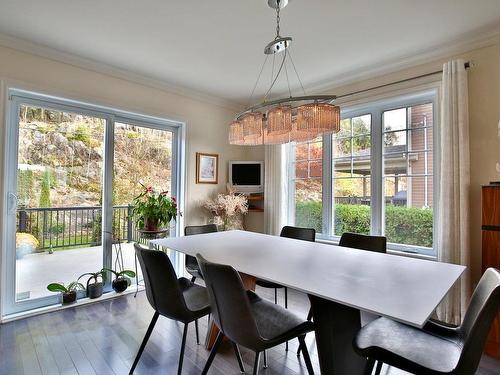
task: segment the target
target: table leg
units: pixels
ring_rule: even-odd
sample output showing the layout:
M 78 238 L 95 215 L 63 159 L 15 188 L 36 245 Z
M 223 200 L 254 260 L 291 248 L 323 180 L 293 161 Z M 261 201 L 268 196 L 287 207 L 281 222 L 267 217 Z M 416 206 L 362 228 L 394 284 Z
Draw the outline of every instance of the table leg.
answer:
M 309 295 L 315 327 L 315 333 L 319 360 L 320 364 L 321 374 L 326 375 L 348 375 L 363 374 L 366 363 L 366 359 L 358 355 L 354 350 L 352 344 L 354 338 L 361 327 L 360 311 L 356 309 L 331 301 L 311 295 Z
M 205 348 L 210 351 L 217 337 L 219 330 L 213 319 L 213 313 L 208 327 L 205 343 Z M 244 288 L 247 290 L 255 291 L 256 283 L 256 277 L 240 272 L 240 276 L 242 280 Z

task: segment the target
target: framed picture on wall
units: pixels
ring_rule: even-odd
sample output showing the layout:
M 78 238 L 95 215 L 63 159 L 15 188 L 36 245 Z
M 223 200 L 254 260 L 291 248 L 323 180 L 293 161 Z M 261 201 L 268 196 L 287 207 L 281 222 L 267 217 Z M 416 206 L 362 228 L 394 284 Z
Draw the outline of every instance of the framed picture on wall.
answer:
M 196 153 L 196 183 L 217 184 L 218 182 L 218 154 Z

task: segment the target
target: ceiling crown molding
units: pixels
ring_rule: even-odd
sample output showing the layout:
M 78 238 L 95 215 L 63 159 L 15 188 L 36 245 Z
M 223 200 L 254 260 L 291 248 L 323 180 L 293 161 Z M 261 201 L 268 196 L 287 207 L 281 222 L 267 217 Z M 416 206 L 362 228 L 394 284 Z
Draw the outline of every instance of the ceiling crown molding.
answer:
M 189 98 L 235 111 L 239 111 L 244 107 L 240 103 L 206 93 L 170 83 L 166 81 L 136 73 L 107 64 L 99 62 L 76 55 L 38 44 L 3 33 L 0 33 L 0 46 L 9 48 L 55 61 L 98 73 L 129 81 L 138 84 Z
M 322 82 L 314 84 L 306 85 L 307 92 L 315 94 L 329 92 L 340 87 L 379 77 L 428 63 L 437 62 L 481 48 L 500 43 L 500 25 L 496 24 L 492 26 L 482 28 L 446 42 L 424 49 L 419 52 L 409 55 L 401 57 L 395 57 L 382 61 L 375 66 L 371 65 L 355 69 L 332 77 Z

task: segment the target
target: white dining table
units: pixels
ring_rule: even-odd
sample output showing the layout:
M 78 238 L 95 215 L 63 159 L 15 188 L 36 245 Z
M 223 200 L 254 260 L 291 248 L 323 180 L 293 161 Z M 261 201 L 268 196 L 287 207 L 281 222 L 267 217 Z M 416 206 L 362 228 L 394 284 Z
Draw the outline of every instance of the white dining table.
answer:
M 174 250 L 192 256 L 203 255 L 208 261 L 230 265 L 239 272 L 289 287 L 307 293 L 311 302 L 321 373 L 338 375 L 363 373 L 366 360 L 355 353 L 352 347 L 352 340 L 361 327 L 360 311 L 366 311 L 417 327 L 423 327 L 437 306 L 465 270 L 463 266 L 402 256 L 367 251 L 314 242 L 303 241 L 251 232 L 235 230 L 230 231 L 152 240 L 151 244 Z

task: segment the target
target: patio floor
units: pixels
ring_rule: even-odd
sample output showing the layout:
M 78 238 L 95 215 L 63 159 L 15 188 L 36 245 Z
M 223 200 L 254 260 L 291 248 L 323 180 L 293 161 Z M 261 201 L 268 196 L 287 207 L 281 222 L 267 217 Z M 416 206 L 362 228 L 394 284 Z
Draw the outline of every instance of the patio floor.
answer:
M 82 273 L 99 271 L 102 267 L 103 261 L 103 254 L 101 246 L 90 247 L 73 249 L 58 251 L 54 251 L 51 255 L 47 252 L 30 254 L 16 261 L 16 291 L 18 300 L 30 298 L 36 298 L 53 294 L 45 288 L 50 282 L 62 282 L 66 284 L 77 279 Z M 135 270 L 134 259 L 134 250 L 133 243 L 123 243 L 121 246 L 123 256 L 124 268 L 126 269 Z M 139 279 L 143 279 L 140 268 L 138 264 Z M 113 266 L 116 253 L 113 249 Z

